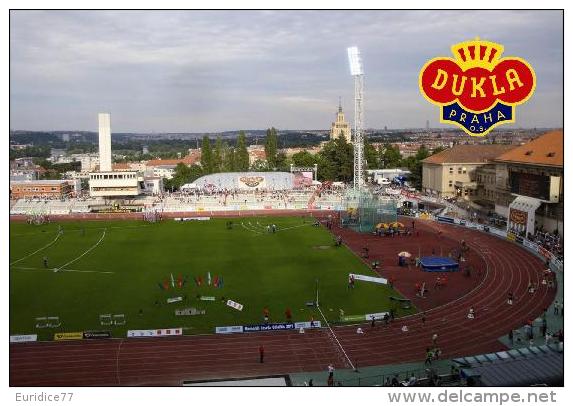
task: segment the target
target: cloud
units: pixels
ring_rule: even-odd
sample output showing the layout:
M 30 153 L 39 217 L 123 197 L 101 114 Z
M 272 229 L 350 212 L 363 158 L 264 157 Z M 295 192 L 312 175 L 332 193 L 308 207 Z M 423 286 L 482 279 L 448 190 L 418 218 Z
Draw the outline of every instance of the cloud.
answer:
M 521 124 L 540 126 L 562 126 L 563 25 L 561 11 L 43 11 L 11 11 L 10 16 L 11 127 L 18 129 L 96 129 L 96 112 L 102 109 L 113 112 L 114 131 L 214 131 L 242 128 L 329 128 L 340 96 L 351 120 L 353 86 L 346 60 L 346 46 L 359 45 L 364 58 L 366 123 L 372 127 L 416 127 L 438 112 L 423 99 L 417 87 L 419 68 L 430 58 L 449 54 L 451 44 L 478 36 L 505 44 L 506 54 L 524 57 L 535 67 L 538 79 L 538 89 L 527 105 L 533 116 L 523 117 Z

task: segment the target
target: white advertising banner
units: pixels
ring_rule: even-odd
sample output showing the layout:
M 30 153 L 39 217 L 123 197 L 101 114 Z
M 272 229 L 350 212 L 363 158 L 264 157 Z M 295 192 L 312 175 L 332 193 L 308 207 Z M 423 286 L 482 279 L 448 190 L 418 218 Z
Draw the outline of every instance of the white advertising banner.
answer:
M 234 300 L 229 300 L 226 302 L 227 306 L 228 306 L 240 311 L 242 311 L 243 307 L 243 305 L 233 301 Z
M 127 330 L 127 337 L 141 338 L 148 337 L 158 337 L 173 336 L 177 336 L 182 335 L 182 328 L 171 328 L 167 329 L 143 330 Z
M 31 342 L 37 341 L 37 334 L 30 334 L 26 335 L 11 335 L 10 338 L 10 343 L 14 343 Z
M 387 284 L 387 279 L 368 276 L 364 275 L 356 274 L 349 274 L 349 277 L 353 275 L 355 280 L 359 280 L 383 284 Z
M 384 318 L 388 313 L 386 312 L 380 312 L 378 313 L 367 314 L 366 313 L 365 318 L 367 321 L 371 321 L 374 316 L 375 321 L 376 320 L 383 320 Z
M 239 333 L 243 333 L 243 326 L 222 326 L 220 327 L 216 327 L 216 334 L 226 334 Z

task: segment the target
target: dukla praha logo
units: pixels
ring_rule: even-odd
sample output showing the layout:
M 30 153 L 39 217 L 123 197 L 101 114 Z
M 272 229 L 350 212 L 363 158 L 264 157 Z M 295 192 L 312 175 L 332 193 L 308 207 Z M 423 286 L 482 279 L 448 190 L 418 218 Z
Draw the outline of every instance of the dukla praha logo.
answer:
M 253 176 L 251 177 L 241 177 L 240 180 L 242 182 L 248 186 L 251 187 L 255 187 L 259 185 L 264 179 L 264 177 L 258 176 Z
M 526 102 L 532 95 L 536 86 L 535 72 L 528 62 L 518 57 L 501 57 L 505 47 L 496 43 L 477 39 L 459 43 L 450 47 L 455 58 L 443 57 L 435 58 L 427 62 L 420 71 L 419 80 L 420 91 L 429 102 L 440 106 L 440 122 L 455 124 L 472 136 L 484 136 L 498 125 L 515 122 L 515 106 Z

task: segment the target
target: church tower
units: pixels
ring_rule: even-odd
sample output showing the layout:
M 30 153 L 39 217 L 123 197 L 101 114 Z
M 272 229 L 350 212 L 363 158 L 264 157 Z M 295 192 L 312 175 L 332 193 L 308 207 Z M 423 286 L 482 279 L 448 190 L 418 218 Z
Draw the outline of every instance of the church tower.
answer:
M 345 119 L 341 104 L 341 100 L 339 98 L 339 106 L 338 111 L 336 117 L 336 121 L 332 123 L 330 131 L 330 140 L 334 140 L 336 138 L 343 136 L 349 144 L 351 141 L 351 128 L 348 122 L 345 121 Z

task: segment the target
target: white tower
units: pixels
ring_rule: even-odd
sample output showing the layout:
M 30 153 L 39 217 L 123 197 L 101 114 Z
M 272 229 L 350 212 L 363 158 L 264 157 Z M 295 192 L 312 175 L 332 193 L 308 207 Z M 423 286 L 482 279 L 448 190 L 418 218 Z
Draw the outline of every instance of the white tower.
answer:
M 357 47 L 351 47 L 347 49 L 350 66 L 351 74 L 354 78 L 355 96 L 354 139 L 353 138 L 354 148 L 354 177 L 353 186 L 355 190 L 361 189 L 364 184 L 364 172 L 363 151 L 364 147 L 363 128 L 363 80 L 364 74 L 361 55 Z
M 99 127 L 99 150 L 100 172 L 107 172 L 112 171 L 111 148 L 111 140 L 110 117 L 109 113 L 98 113 Z

